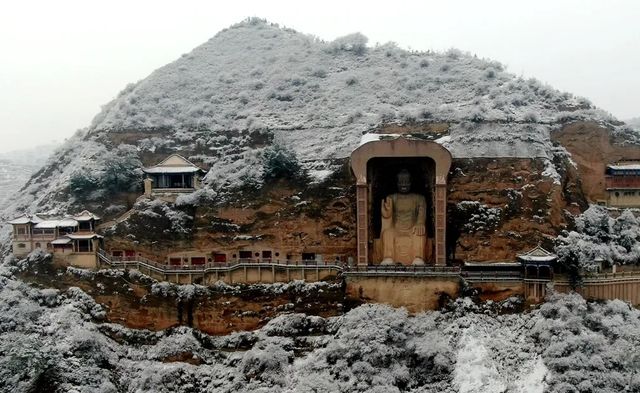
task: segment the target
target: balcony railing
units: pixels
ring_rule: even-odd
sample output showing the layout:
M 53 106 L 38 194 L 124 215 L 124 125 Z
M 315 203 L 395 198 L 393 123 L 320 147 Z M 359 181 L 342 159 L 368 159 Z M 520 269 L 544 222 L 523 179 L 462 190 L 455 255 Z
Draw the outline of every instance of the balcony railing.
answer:
M 103 250 L 99 250 L 97 254 L 101 261 L 113 267 L 134 267 L 138 268 L 142 266 L 160 273 L 166 274 L 195 273 L 199 274 L 217 271 L 226 271 L 233 270 L 242 266 L 253 267 L 269 266 L 273 268 L 295 266 L 305 269 L 324 267 L 336 270 L 341 270 L 345 267 L 339 264 L 314 261 L 296 261 L 286 260 L 269 263 L 256 261 L 251 259 L 238 259 L 233 261 L 221 263 L 219 262 L 212 262 L 201 265 L 170 265 L 163 263 L 156 262 L 141 256 L 117 257 L 110 256 Z
M 623 189 L 627 188 L 634 189 L 640 189 L 640 176 L 605 176 L 605 184 L 607 189 L 614 189 L 618 188 Z
M 189 193 L 195 191 L 195 188 L 189 187 L 186 187 L 182 188 L 152 188 L 151 192 L 154 193 L 158 194 L 165 193 Z

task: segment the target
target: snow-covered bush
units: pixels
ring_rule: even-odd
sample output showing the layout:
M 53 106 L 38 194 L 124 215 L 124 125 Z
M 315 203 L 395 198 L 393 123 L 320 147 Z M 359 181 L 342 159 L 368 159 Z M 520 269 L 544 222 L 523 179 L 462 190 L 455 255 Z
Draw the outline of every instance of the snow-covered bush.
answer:
M 368 41 L 367 37 L 360 33 L 354 33 L 341 37 L 337 38 L 328 45 L 328 50 L 333 53 L 339 53 L 340 51 L 344 51 L 353 52 L 354 54 L 361 55 L 365 53 L 367 48 L 366 45 Z
M 576 272 L 580 270 L 592 271 L 596 269 L 600 259 L 609 263 L 626 264 L 634 264 L 640 262 L 640 223 L 631 210 L 625 210 L 616 218 L 611 217 L 608 210 L 601 206 L 593 205 L 575 219 L 575 230 L 563 234 L 556 239 L 555 250 L 559 258 L 559 262 L 571 270 Z
M 176 199 L 175 205 L 178 207 L 185 206 L 212 206 L 217 202 L 218 198 L 218 193 L 209 187 L 206 186 L 191 193 L 189 194 L 183 194 L 179 195 Z
M 301 335 L 305 335 L 323 333 L 326 327 L 326 320 L 323 318 L 315 316 L 308 316 L 304 314 L 296 313 L 298 314 L 284 314 L 275 318 L 262 328 L 262 332 L 269 336 L 282 336 L 289 337 Z
M 304 178 L 304 172 L 296 156 L 295 152 L 280 144 L 276 144 L 263 150 L 263 177 L 265 181 L 280 179 L 287 179 L 292 180 Z
M 141 188 L 142 180 L 142 164 L 138 157 L 137 151 L 135 147 L 130 145 L 121 145 L 114 149 L 103 153 L 89 166 L 82 167 L 78 168 L 71 176 L 69 180 L 70 193 L 80 200 L 93 200 L 120 192 L 126 191 L 133 192 L 137 191 Z
M 190 206 L 186 205 L 179 207 L 158 199 L 153 200 L 142 200 L 136 203 L 134 207 L 134 213 L 125 221 L 116 227 L 116 233 L 120 233 L 123 236 L 133 237 L 138 240 L 151 241 L 155 241 L 169 237 L 176 239 L 187 237 L 192 234 L 193 217 L 183 210 Z
M 462 223 L 462 229 L 464 232 L 471 233 L 481 231 L 490 231 L 499 225 L 502 215 L 502 208 L 491 208 L 476 201 L 461 201 L 456 206 L 456 213 L 459 219 Z
M 244 376 L 245 380 L 263 382 L 268 386 L 283 386 L 285 383 L 285 372 L 289 362 L 293 360 L 293 353 L 290 348 L 291 343 L 286 339 L 277 338 L 266 340 L 256 345 L 244 355 L 238 366 L 239 370 Z

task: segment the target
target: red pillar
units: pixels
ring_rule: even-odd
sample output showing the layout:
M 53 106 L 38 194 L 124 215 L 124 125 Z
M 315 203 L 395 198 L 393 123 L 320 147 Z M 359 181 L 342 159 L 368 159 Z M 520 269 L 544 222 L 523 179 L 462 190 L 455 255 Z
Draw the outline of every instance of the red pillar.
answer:
M 436 253 L 435 262 L 436 265 L 446 265 L 446 182 L 442 183 L 437 181 L 435 188 L 435 255 Z
M 368 265 L 368 213 L 367 215 L 368 207 L 368 188 L 366 184 L 358 184 L 356 188 L 356 196 L 357 226 L 357 264 L 363 266 Z

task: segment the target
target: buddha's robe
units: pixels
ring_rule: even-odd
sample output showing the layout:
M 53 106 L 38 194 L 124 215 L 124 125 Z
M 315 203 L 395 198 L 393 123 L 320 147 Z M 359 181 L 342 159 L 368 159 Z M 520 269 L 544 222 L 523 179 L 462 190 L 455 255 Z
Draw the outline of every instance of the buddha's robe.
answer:
M 381 212 L 382 220 L 381 237 L 383 252 L 384 260 L 392 259 L 395 263 L 410 264 L 419 259 L 424 261 L 425 255 L 426 232 L 425 227 L 427 205 L 424 196 L 412 193 L 396 193 L 386 197 L 382 202 Z

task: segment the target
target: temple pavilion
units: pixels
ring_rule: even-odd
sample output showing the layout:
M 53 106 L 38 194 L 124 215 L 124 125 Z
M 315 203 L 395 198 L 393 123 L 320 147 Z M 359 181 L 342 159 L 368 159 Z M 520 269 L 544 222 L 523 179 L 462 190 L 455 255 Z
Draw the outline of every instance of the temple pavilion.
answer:
M 205 171 L 182 156 L 174 153 L 156 165 L 142 169 L 146 176 L 144 183 L 145 196 L 150 197 L 155 194 L 172 193 L 185 193 L 192 192 L 200 187 L 200 182 Z

